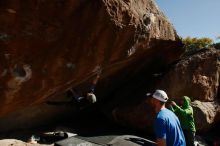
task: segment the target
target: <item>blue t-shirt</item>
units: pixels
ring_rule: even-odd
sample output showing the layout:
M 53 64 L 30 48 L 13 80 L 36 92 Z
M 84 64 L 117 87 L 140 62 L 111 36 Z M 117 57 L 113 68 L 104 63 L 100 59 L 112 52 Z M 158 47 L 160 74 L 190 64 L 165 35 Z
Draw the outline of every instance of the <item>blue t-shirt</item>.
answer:
M 166 141 L 166 145 L 169 146 L 186 146 L 184 135 L 178 118 L 177 117 L 173 112 L 165 108 L 166 109 L 162 109 L 157 115 L 154 123 L 154 127 L 155 133 L 157 138 L 165 139 Z

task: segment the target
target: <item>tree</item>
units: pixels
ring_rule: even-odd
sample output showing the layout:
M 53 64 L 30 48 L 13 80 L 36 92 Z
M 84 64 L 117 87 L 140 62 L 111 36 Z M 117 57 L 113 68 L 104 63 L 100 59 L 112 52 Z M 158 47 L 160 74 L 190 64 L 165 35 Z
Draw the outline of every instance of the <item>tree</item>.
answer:
M 204 48 L 208 48 L 209 47 L 213 44 L 213 40 L 209 38 L 197 38 L 185 37 L 187 38 L 183 39 L 183 42 L 185 50 L 186 53 L 190 53 L 200 50 Z

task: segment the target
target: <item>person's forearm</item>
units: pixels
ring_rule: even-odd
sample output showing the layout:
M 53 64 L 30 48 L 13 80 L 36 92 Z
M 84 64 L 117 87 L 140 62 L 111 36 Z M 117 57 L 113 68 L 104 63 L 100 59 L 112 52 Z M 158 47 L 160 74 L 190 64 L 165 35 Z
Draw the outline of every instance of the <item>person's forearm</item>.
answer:
M 169 109 L 174 112 L 175 112 L 175 110 L 172 105 L 168 107 L 170 108 Z
M 98 81 L 100 76 L 98 74 L 94 80 L 93 80 L 92 84 L 95 85 L 96 85 Z
M 166 146 L 166 140 L 164 139 L 157 139 L 156 144 L 158 146 Z
M 182 109 L 180 106 L 176 105 L 175 106 L 175 111 L 183 115 L 185 115 L 190 114 L 189 110 L 186 109 Z

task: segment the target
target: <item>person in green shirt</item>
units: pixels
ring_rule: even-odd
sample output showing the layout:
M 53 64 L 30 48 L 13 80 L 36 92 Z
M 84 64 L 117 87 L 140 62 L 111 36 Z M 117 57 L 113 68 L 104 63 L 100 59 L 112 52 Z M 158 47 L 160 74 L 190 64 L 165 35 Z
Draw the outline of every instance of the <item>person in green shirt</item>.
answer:
M 180 104 L 181 102 L 181 106 L 179 106 L 173 101 L 171 101 L 170 106 L 170 110 L 174 112 L 176 114 L 180 121 L 182 129 L 183 129 L 184 135 L 186 139 L 186 145 L 189 146 L 194 146 L 195 136 L 196 129 L 195 126 L 193 114 L 193 109 L 191 105 L 191 99 L 187 96 L 183 96 L 181 99 Z

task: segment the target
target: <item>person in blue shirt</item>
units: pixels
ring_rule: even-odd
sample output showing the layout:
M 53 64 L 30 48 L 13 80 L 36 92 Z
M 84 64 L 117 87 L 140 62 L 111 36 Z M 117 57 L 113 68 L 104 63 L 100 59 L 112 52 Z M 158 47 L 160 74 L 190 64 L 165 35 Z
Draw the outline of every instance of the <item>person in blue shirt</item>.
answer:
M 185 138 L 181 127 L 180 122 L 176 115 L 171 111 L 165 107 L 165 103 L 167 102 L 168 98 L 167 93 L 162 90 L 156 90 L 153 94 L 151 99 L 150 100 L 150 101 L 153 106 L 156 113 L 156 118 L 154 122 L 154 129 L 156 137 L 156 142 L 158 146 L 186 146 Z

